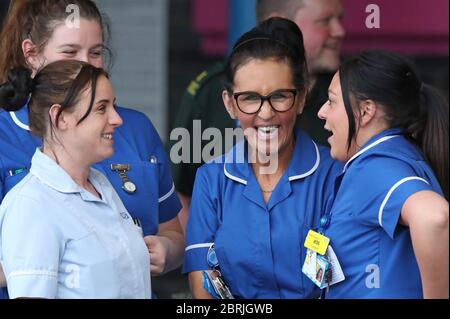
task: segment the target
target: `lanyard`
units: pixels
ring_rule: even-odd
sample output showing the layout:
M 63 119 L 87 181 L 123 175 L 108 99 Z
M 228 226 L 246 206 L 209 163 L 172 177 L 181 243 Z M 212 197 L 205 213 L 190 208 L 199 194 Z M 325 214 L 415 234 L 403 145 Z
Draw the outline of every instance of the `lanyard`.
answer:
M 333 208 L 333 204 L 332 207 L 329 212 L 328 212 L 320 218 L 320 225 L 318 231 L 320 234 L 324 234 L 325 231 L 329 228 L 331 220 Z M 334 188 L 333 201 L 335 201 L 336 197 L 337 194 L 344 176 L 345 172 L 343 172 L 337 177 L 335 181 Z

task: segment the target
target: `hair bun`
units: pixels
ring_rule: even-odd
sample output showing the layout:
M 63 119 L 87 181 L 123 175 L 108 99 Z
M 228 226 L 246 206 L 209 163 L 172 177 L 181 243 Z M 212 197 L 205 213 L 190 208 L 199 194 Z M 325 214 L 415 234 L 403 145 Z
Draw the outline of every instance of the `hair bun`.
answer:
M 294 50 L 296 54 L 300 54 L 304 59 L 303 35 L 297 24 L 292 21 L 288 19 L 278 17 L 274 17 L 267 20 L 261 24 L 265 26 L 264 30 L 267 36 L 282 43 L 288 47 L 292 50 Z
M 0 107 L 8 111 L 16 111 L 23 107 L 27 101 L 30 93 L 32 92 L 33 86 L 33 80 L 31 77 L 31 72 L 28 68 L 22 67 L 17 67 L 8 72 L 8 81 L 0 86 Z

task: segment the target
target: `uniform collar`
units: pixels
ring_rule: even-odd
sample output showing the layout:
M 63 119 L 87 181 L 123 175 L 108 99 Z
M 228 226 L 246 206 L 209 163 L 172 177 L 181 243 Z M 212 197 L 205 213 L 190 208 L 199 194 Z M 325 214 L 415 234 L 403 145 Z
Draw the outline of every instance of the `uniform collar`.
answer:
M 104 182 L 103 182 L 99 172 L 91 169 L 88 177 L 89 181 L 93 184 L 97 191 L 102 195 L 102 199 L 97 198 L 77 184 L 75 182 L 66 171 L 53 160 L 45 154 L 38 148 L 37 148 L 32 158 L 31 164 L 30 173 L 37 177 L 41 182 L 58 192 L 69 194 L 78 192 L 85 201 L 100 201 L 105 202 L 105 198 L 103 190 Z
M 296 130 L 294 132 L 296 139 L 294 150 L 287 170 L 289 182 L 290 181 L 298 180 L 310 176 L 318 167 L 320 163 L 320 155 L 318 147 L 311 139 L 308 135 L 300 130 Z M 225 155 L 224 172 L 225 176 L 234 181 L 242 184 L 247 185 L 252 169 L 248 161 L 248 154 L 247 150 L 248 144 L 244 139 L 238 143 Z
M 22 108 L 15 112 L 9 112 L 12 119 L 15 124 L 21 128 L 30 131 L 29 124 L 28 105 L 27 103 L 26 105 L 22 107 Z
M 343 169 L 343 173 L 345 172 L 350 163 L 361 155 L 369 151 L 369 150 L 386 141 L 399 136 L 402 136 L 403 134 L 401 129 L 393 128 L 392 129 L 388 129 L 378 134 L 377 134 L 368 140 L 359 151 L 350 158 L 346 163 Z
M 289 165 L 288 170 L 289 181 L 292 181 L 305 178 L 311 175 L 316 171 L 319 166 L 320 162 L 320 154 L 319 149 L 315 142 L 305 133 L 300 130 L 295 131 L 296 142 L 293 154 Z

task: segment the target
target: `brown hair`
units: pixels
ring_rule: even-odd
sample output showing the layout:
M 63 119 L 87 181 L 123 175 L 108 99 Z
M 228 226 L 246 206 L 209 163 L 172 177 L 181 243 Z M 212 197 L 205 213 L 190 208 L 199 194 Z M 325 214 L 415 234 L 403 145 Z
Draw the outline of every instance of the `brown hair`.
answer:
M 278 61 L 285 61 L 289 64 L 294 84 L 297 90 L 302 93 L 306 93 L 308 86 L 308 76 L 307 65 L 303 43 L 303 35 L 300 29 L 293 21 L 279 17 L 276 17 L 265 20 L 246 33 L 241 36 L 236 43 L 228 59 L 225 71 L 225 87 L 231 93 L 233 89 L 235 75 L 238 69 L 252 59 L 274 59 Z
M 98 22 L 103 31 L 103 41 L 106 42 L 110 35 L 110 30 L 109 25 L 105 20 L 96 5 L 92 0 L 12 0 L 0 35 L 0 77 L 0 83 L 5 82 L 9 71 L 14 68 L 20 66 L 26 67 L 27 65 L 22 49 L 22 42 L 26 39 L 30 39 L 37 47 L 38 53 L 42 51 L 48 41 L 51 37 L 56 27 L 63 23 L 68 16 L 66 10 L 69 5 L 73 5 L 78 6 L 80 17 Z M 106 48 L 109 54 L 111 52 Z
M 96 84 L 99 77 L 104 76 L 108 78 L 107 72 L 100 68 L 95 67 L 87 63 L 74 60 L 62 60 L 47 64 L 32 80 L 30 70 L 24 67 L 18 67 L 10 71 L 8 75 L 9 81 L 0 86 L 0 100 L 5 110 L 10 111 L 14 111 L 20 108 L 26 101 L 29 97 L 29 119 L 30 129 L 34 135 L 43 138 L 48 134 L 47 130 L 50 122 L 49 114 L 49 110 L 52 105 L 57 104 L 61 105 L 56 117 L 56 127 L 58 127 L 58 119 L 63 111 L 71 112 L 79 101 L 80 96 L 85 90 L 90 89 L 91 93 L 89 105 L 86 112 L 77 124 L 81 123 L 90 113 L 96 96 Z M 51 125 L 52 130 L 50 134 L 54 133 Z

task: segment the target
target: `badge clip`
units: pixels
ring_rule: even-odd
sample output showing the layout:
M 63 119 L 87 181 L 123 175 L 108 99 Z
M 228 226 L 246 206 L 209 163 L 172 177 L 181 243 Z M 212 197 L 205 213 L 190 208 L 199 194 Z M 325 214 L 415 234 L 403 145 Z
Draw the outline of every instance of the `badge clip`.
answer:
M 216 299 L 234 299 L 234 296 L 232 295 L 230 290 L 223 280 L 221 274 L 218 270 L 205 270 L 202 272 L 203 278 L 203 286 L 208 292 L 212 296 Z
M 203 283 L 203 287 L 207 290 L 210 295 L 216 299 L 234 299 L 229 288 L 225 282 L 219 270 L 219 262 L 213 245 L 211 245 L 208 250 L 207 257 L 207 262 L 211 270 L 206 270 L 202 271 Z

